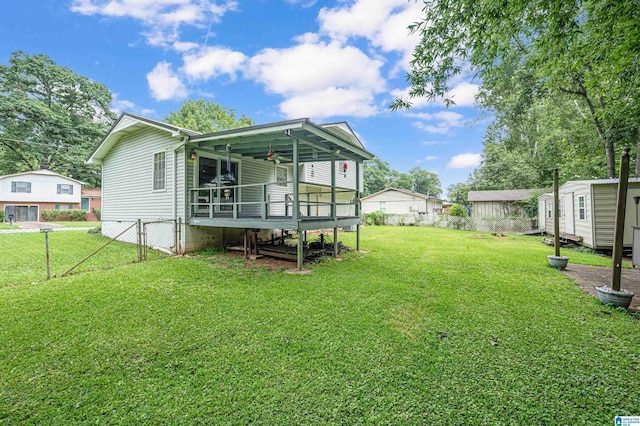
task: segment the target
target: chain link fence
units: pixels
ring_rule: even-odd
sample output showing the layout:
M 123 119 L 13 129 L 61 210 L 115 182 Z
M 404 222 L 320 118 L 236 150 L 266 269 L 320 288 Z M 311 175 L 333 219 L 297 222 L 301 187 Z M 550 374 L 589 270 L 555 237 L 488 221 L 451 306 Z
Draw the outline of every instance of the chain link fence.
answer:
M 384 214 L 381 218 L 377 218 L 383 225 L 398 226 L 434 226 L 444 228 L 463 230 L 470 230 L 497 233 L 524 233 L 537 229 L 537 218 L 513 217 L 504 218 L 498 217 L 487 217 L 479 219 L 475 219 L 472 217 L 463 217 L 447 215 L 430 215 L 414 213 L 406 214 Z M 372 221 L 365 217 L 365 223 L 374 224 Z
M 139 262 L 167 257 L 180 252 L 179 244 L 180 238 L 180 222 L 173 220 L 162 220 L 145 222 L 140 220 L 131 222 L 102 222 L 102 229 L 97 229 L 95 233 L 103 236 L 95 240 L 96 246 L 100 241 L 100 246 L 96 248 L 74 264 L 61 275 L 65 276 L 75 271 L 86 269 L 86 264 L 101 264 L 107 267 L 129 263 Z

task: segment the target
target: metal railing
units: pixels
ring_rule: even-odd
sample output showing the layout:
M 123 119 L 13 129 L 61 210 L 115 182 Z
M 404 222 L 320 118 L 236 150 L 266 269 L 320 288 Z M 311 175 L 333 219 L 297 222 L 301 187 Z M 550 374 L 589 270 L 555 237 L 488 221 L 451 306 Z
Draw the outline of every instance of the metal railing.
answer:
M 329 191 L 319 191 L 299 192 L 298 206 L 294 205 L 294 194 L 285 190 L 293 181 L 223 186 L 213 186 L 191 189 L 189 202 L 190 210 L 190 217 L 213 218 L 229 218 L 238 219 L 241 214 L 249 215 L 266 220 L 271 217 L 291 217 L 295 211 L 299 211 L 301 217 L 312 217 L 315 209 L 315 216 L 338 217 L 359 217 L 359 204 L 356 190 L 345 188 L 335 188 L 335 201 L 331 202 L 331 185 L 313 184 L 299 181 L 299 185 L 308 185 L 317 188 L 329 188 Z M 350 194 L 346 198 L 342 194 Z M 320 199 L 327 196 L 328 200 Z M 343 199 L 338 202 L 338 197 Z

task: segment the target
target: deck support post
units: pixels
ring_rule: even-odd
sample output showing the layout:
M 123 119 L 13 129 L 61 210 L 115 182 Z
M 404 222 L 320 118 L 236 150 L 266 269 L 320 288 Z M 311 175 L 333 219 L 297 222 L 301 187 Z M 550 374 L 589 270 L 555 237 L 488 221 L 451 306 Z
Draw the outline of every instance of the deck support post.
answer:
M 613 291 L 621 291 L 621 273 L 622 259 L 624 244 L 624 230 L 627 194 L 628 188 L 629 164 L 629 148 L 624 148 L 620 163 L 620 174 L 618 186 L 616 210 L 614 229 L 614 242 L 612 260 L 612 271 L 610 287 Z
M 333 254 L 334 258 L 337 258 L 338 256 L 338 228 L 334 227 L 333 230 L 333 238 L 334 242 L 333 249 Z
M 300 229 L 297 230 L 298 235 L 297 252 L 297 268 L 300 272 L 303 268 L 304 252 L 303 238 L 303 235 Z
M 244 257 L 246 259 L 248 259 L 248 229 L 245 229 L 243 233 L 243 239 Z
M 336 181 L 336 172 L 335 157 L 335 153 L 333 150 L 331 153 L 331 217 L 335 222 L 336 218 L 336 187 L 335 189 Z
M 359 251 L 360 251 L 360 224 L 357 224 L 356 227 L 356 250 Z
M 295 221 L 299 220 L 300 210 L 299 187 L 299 156 L 298 147 L 299 143 L 298 139 L 293 139 L 293 181 L 294 185 L 293 198 L 293 204 L 292 219 Z

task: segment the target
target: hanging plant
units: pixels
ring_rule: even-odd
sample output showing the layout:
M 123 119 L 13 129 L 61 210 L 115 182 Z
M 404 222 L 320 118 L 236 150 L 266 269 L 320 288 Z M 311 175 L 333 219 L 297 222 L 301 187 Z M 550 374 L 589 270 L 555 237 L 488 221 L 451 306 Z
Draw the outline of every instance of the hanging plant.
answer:
M 348 165 L 345 161 L 343 164 L 343 175 L 346 179 L 346 174 L 348 169 Z

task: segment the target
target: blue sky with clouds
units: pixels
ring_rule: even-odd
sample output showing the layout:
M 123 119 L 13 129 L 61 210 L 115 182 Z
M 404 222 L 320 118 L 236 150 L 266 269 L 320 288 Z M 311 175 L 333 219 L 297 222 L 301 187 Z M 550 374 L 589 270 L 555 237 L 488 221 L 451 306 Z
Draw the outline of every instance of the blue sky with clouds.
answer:
M 49 55 L 54 61 L 107 86 L 114 95 L 113 109 L 119 112 L 127 111 L 160 120 L 188 99 L 204 98 L 251 117 L 258 124 L 305 116 L 318 123 L 346 120 L 357 133 L 370 151 L 402 173 L 417 165 L 438 174 L 445 190 L 449 184 L 464 181 L 479 163 L 486 122 L 472 102 L 478 86 L 469 76 L 461 76 L 451 87 L 456 106 L 447 109 L 441 102 L 417 102 L 411 111 L 389 111 L 388 105 L 407 90 L 405 75 L 417 38 L 408 34 L 407 26 L 421 18 L 421 2 L 402 0 L 361 0 L 339 1 L 287 0 L 218 1 L 210 0 L 23 0 L 0 2 L 0 63 L 6 63 L 13 51 L 22 50 L 29 54 L 42 53 Z

